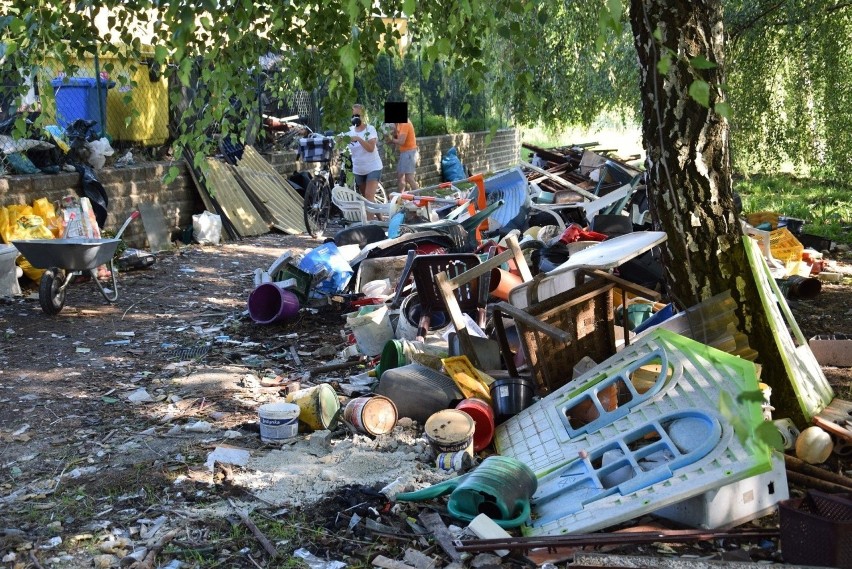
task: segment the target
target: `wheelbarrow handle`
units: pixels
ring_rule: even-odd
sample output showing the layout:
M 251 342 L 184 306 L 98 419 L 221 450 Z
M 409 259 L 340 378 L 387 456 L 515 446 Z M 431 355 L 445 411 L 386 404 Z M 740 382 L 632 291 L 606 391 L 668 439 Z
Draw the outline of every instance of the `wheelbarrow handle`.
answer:
M 123 233 L 131 222 L 142 216 L 138 210 L 134 210 L 118 231 L 115 236 L 116 239 L 121 238 Z

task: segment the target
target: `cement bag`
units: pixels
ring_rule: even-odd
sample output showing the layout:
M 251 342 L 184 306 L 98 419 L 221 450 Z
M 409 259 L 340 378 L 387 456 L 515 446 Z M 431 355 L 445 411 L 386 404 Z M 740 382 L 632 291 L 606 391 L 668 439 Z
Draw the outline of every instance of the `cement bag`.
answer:
M 221 217 L 208 211 L 205 211 L 201 214 L 193 215 L 193 237 L 197 243 L 206 244 L 218 245 L 221 239 L 222 227 Z

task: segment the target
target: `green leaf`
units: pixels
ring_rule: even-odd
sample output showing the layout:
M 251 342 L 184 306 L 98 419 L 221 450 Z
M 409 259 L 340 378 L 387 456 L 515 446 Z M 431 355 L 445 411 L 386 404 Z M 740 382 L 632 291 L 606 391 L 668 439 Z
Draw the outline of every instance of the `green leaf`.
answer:
M 662 75 L 667 75 L 671 66 L 671 56 L 669 52 L 664 52 L 660 58 L 659 62 L 657 64 L 657 68 L 658 72 Z
M 440 38 L 435 44 L 436 47 L 440 55 L 449 56 L 451 53 L 452 46 L 448 38 Z
M 413 16 L 415 11 L 416 5 L 416 0 L 403 0 L 403 13 L 409 16 Z
M 154 51 L 154 56 L 157 62 L 165 62 L 168 56 L 168 50 L 165 46 L 161 45 L 156 45 Z
M 774 423 L 770 421 L 765 421 L 756 428 L 755 433 L 756 439 L 773 449 L 783 452 L 784 448 L 784 443 L 782 435 Z
M 354 84 L 354 74 L 355 68 L 358 62 L 358 57 L 355 48 L 350 44 L 346 44 L 340 48 L 339 53 L 341 65 L 346 76 L 350 87 Z
M 731 106 L 727 103 L 722 102 L 714 104 L 714 109 L 717 114 L 725 118 L 730 120 L 731 116 Z
M 622 12 L 622 5 L 621 0 L 607 0 L 607 7 L 610 14 L 613 19 L 616 20 L 620 19 Z
M 347 13 L 349 17 L 350 22 L 354 22 L 357 21 L 360 11 L 359 0 L 348 0 L 346 5 Z
M 710 86 L 706 81 L 697 80 L 692 82 L 689 88 L 689 95 L 698 103 L 705 107 L 709 107 L 709 102 Z
M 652 34 L 654 39 L 659 42 L 662 42 L 662 33 L 661 29 L 658 25 L 654 30 L 653 34 Z
M 545 25 L 549 17 L 548 9 L 543 8 L 539 10 L 537 17 L 539 25 Z
M 719 66 L 718 65 L 706 59 L 706 56 L 700 55 L 695 57 L 690 60 L 690 64 L 693 68 L 706 70 L 707 69 L 713 69 Z

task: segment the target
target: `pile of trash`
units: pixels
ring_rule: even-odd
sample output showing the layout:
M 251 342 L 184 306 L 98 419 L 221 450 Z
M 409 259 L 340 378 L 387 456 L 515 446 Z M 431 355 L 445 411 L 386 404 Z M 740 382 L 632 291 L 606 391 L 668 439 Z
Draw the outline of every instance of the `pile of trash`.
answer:
M 688 308 L 666 301 L 658 248 L 667 235 L 651 230 L 642 172 L 621 161 L 581 147 L 536 150 L 534 161 L 488 176 L 478 175 L 394 198 L 421 212 L 415 217 L 389 209 L 383 220 L 355 223 L 303 255 L 287 253 L 255 273 L 255 285 L 246 302 L 252 321 L 265 326 L 293 321 L 302 310 L 342 314 L 348 345 L 325 368 L 341 370 L 365 364 L 369 370 L 329 384 L 317 375 L 260 410 L 261 439 L 280 445 L 304 432 L 324 432 L 342 425 L 356 436 L 385 437 L 405 418 L 421 428 L 433 469 L 454 475 L 442 483 L 393 493 L 394 501 L 429 502 L 445 495 L 449 516 L 467 524 L 477 539 L 455 543 L 464 551 L 505 551 L 541 543 L 613 527 L 647 515 L 710 531 L 692 539 L 705 539 L 780 509 L 784 560 L 815 563 L 792 528 L 801 522 L 802 498 L 791 499 L 786 473 L 791 470 L 807 488 L 819 488 L 813 466 L 852 443 L 852 429 L 831 419 L 852 405 L 836 398 L 791 316 L 785 300 L 811 294 L 829 262 L 817 251 L 794 245 L 788 229 L 744 219 L 744 245 L 765 311 L 777 325 L 776 335 L 807 425 L 773 416 L 772 386 L 760 380 L 753 349 L 747 343 L 728 292 Z M 524 538 L 511 538 L 506 529 L 520 531 Z M 850 511 L 850 502 L 831 497 Z

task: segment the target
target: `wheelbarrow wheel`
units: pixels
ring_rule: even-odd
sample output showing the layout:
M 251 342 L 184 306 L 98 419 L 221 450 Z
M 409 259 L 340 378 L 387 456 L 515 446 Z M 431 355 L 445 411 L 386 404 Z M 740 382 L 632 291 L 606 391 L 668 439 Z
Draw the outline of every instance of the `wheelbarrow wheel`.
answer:
M 64 273 L 61 269 L 55 268 L 45 270 L 40 282 L 39 291 L 39 298 L 40 304 L 44 312 L 49 315 L 54 315 L 59 313 L 65 305 L 66 291 L 63 287 L 64 281 Z

